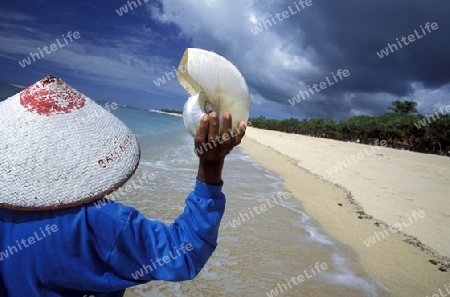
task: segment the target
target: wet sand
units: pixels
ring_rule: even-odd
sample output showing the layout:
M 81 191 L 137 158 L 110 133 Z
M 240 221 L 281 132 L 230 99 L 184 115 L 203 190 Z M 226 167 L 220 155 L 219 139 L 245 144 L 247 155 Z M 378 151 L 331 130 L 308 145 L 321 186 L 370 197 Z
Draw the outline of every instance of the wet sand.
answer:
M 258 162 L 280 176 L 284 181 L 284 185 L 302 204 L 307 213 L 319 222 L 326 233 L 346 246 L 348 250 L 356 253 L 357 257 L 350 266 L 361 274 L 367 274 L 388 288 L 394 296 L 425 296 L 439 293 L 440 288 L 444 293 L 450 282 L 450 273 L 439 271 L 439 265 L 432 265 L 429 260 L 444 261 L 442 256 L 450 255 L 449 237 L 444 233 L 450 224 L 450 200 L 448 196 L 450 188 L 450 158 L 415 153 L 384 148 L 374 148 L 357 144 L 249 128 L 242 145 L 245 151 L 252 156 L 251 160 Z M 416 237 L 427 246 L 406 243 L 404 232 L 394 233 L 387 229 L 383 222 L 390 226 L 399 223 L 405 233 Z M 329 175 L 326 170 L 343 161 L 348 161 L 349 166 Z M 363 242 L 378 232 L 384 232 L 384 237 L 379 233 L 374 243 L 368 246 Z M 365 154 L 356 162 L 350 157 L 361 152 Z M 417 215 L 421 210 L 425 216 Z M 379 226 L 375 224 L 378 220 L 382 222 Z
M 294 192 L 288 190 L 276 174 L 254 162 L 247 161 L 250 156 L 243 154 L 241 149 L 236 149 L 227 159 L 223 177 L 225 184 L 223 190 L 227 197 L 226 211 L 219 232 L 219 244 L 216 250 L 200 274 L 192 281 L 174 283 L 155 281 L 129 289 L 125 296 L 129 297 L 144 296 L 327 296 L 394 296 L 381 285 L 374 281 L 364 270 L 355 251 L 325 235 L 318 222 L 307 214 L 300 200 L 293 197 Z M 192 190 L 198 159 L 192 153 L 192 139 L 189 134 L 184 145 L 167 147 L 161 139 L 157 142 L 167 148 L 144 152 L 139 169 L 133 179 L 151 173 L 156 177 L 146 185 L 137 188 L 135 194 L 117 198 L 122 202 L 137 208 L 149 218 L 161 220 L 169 224 L 181 213 L 186 195 Z M 323 186 L 312 186 L 326 196 L 345 197 L 346 192 L 322 181 Z M 145 139 L 140 139 L 143 148 L 148 151 L 154 141 L 153 137 L 149 137 L 148 143 Z M 259 208 L 259 215 L 254 207 Z

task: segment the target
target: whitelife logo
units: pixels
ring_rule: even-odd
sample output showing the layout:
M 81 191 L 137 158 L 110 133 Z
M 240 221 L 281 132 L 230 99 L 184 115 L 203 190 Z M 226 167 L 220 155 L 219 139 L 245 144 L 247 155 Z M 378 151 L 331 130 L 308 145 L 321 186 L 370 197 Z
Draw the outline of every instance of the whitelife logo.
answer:
M 36 60 L 40 60 L 40 59 L 45 57 L 44 52 L 48 55 L 57 50 L 69 44 L 69 43 L 66 38 L 67 37 L 70 41 L 71 42 L 81 37 L 80 32 L 76 31 L 72 33 L 72 31 L 69 31 L 66 36 L 63 33 L 62 37 L 65 42 L 63 45 L 60 41 L 58 37 L 56 40 L 56 44 L 52 43 L 49 47 L 45 46 L 44 46 L 42 50 L 39 46 L 38 49 L 39 53 L 35 53 L 31 52 L 29 56 L 21 61 L 18 62 L 21 67 L 24 68 L 29 65 L 31 65 L 31 59 L 32 59 L 34 63 Z
M 307 280 L 315 276 L 328 269 L 328 265 L 324 262 L 322 263 L 316 262 L 313 268 L 310 264 L 308 271 L 305 269 L 302 273 L 297 276 L 293 276 L 289 279 L 286 278 L 286 283 L 278 283 L 276 287 L 272 289 L 268 292 L 265 294 L 269 297 L 277 296 L 288 290 L 293 288 L 292 284 L 294 285 L 298 285 Z
M 240 213 L 238 217 L 232 219 L 229 223 L 229 225 L 233 228 L 239 227 L 240 226 L 244 223 L 252 218 L 256 217 L 255 216 L 254 212 L 258 215 L 259 215 L 272 208 L 279 204 L 283 203 L 286 200 L 290 199 L 291 195 L 287 192 L 279 192 L 276 197 L 272 198 L 272 201 L 268 199 L 266 199 L 267 204 L 265 203 L 262 204 L 258 206 L 254 206 L 253 209 L 248 208 L 248 212 Z
M 394 44 L 388 43 L 388 44 L 386 48 L 376 53 L 380 59 L 384 58 L 385 56 L 389 56 L 390 53 L 389 50 L 393 53 L 398 50 L 404 47 L 402 45 L 402 42 L 404 46 L 406 46 L 415 41 L 422 38 L 427 35 L 426 31 L 428 31 L 428 33 L 432 33 L 431 28 L 433 31 L 439 29 L 438 23 L 434 22 L 430 24 L 430 22 L 427 22 L 424 29 L 421 24 L 420 28 L 423 34 L 424 35 L 419 35 L 421 34 L 417 30 L 414 30 L 414 34 L 410 34 L 407 38 L 403 36 L 400 40 L 396 37 L 397 44 L 393 43 Z
M 427 295 L 424 297 L 445 297 L 450 296 L 450 288 L 446 285 L 444 285 L 445 289 L 445 291 L 449 294 L 447 294 L 444 292 L 443 292 L 442 288 L 440 288 L 438 289 L 438 293 L 436 293 L 430 296 L 431 295 Z M 449 285 L 450 287 L 450 284 Z
M 131 12 L 134 8 L 138 8 L 136 1 L 127 1 L 127 4 L 124 5 L 118 9 L 116 9 L 116 13 L 120 16 L 122 16 L 130 11 L 128 9 L 129 6 Z M 141 0 L 137 0 L 137 1 L 139 4 L 139 6 L 142 6 Z M 150 1 L 148 0 L 142 0 L 145 3 Z
M 318 84 L 313 84 L 312 87 L 308 84 L 309 91 L 299 91 L 298 95 L 297 95 L 291 99 L 287 100 L 293 107 L 296 103 L 300 103 L 302 100 L 305 100 L 311 96 L 315 95 L 314 89 L 317 93 L 318 93 L 330 86 L 335 85 L 333 84 L 337 83 L 350 76 L 350 71 L 346 69 L 345 70 L 339 69 L 336 74 L 332 71 L 332 77 L 333 75 L 334 82 L 331 81 L 328 76 L 325 78 L 327 82 L 321 82 Z M 337 76 L 341 79 L 339 81 L 336 76 Z M 302 99 L 299 98 L 302 97 Z
M 374 144 L 376 145 L 371 145 L 369 146 L 372 152 L 368 151 L 366 146 L 363 150 L 364 152 L 359 152 L 358 154 L 354 155 L 350 155 L 350 157 L 353 162 L 353 163 L 350 161 L 348 157 L 346 157 L 346 160 L 342 162 L 336 162 L 337 165 L 333 166 L 328 169 L 326 169 L 326 173 L 330 176 L 334 174 L 336 174 L 345 169 L 352 166 L 353 164 L 357 164 L 360 161 L 370 156 L 374 153 L 376 153 L 375 148 L 380 151 L 381 147 L 387 147 L 387 141 L 383 140 L 380 143 L 377 139 Z
M 218 145 L 216 142 L 216 140 L 219 144 L 223 144 L 223 142 L 235 137 L 239 134 L 241 133 L 239 126 L 238 128 L 237 126 L 236 133 L 233 133 L 233 129 L 232 128 L 228 129 L 230 134 L 227 133 L 223 134 L 223 140 L 221 135 L 217 135 L 215 139 L 211 142 L 207 142 L 207 143 L 203 142 L 202 145 L 194 149 L 195 156 L 199 156 L 205 153 L 214 148 Z
M 178 68 L 176 66 L 172 66 L 173 70 L 169 71 L 170 72 L 165 71 L 163 76 L 159 77 L 155 80 L 153 80 L 154 84 L 158 87 L 169 82 L 177 77 L 178 73 L 178 72 L 185 73 L 188 71 L 187 66 L 189 65 L 186 64 L 182 65 Z M 200 65 L 201 61 L 202 60 L 193 60 L 191 64 L 193 68 L 194 67 Z
M 58 231 L 58 226 L 55 224 L 50 225 L 48 224 L 43 228 L 45 229 L 39 228 L 41 232 L 37 231 L 35 232 L 27 239 L 16 240 L 16 244 L 12 246 L 8 245 L 4 251 L 0 249 L 0 261 L 4 261 L 3 260 L 18 253 L 24 249 L 40 241 Z
M 430 124 L 440 118 L 440 116 L 436 110 L 437 109 L 434 109 L 435 113 L 435 115 L 425 115 L 425 118 L 422 120 L 418 120 L 418 122 L 413 124 L 418 128 L 416 129 L 422 129 L 420 128 L 425 127 L 429 124 Z M 450 113 L 450 105 L 447 105 L 444 110 L 443 106 L 439 108 L 439 113 L 440 111 L 441 115 L 445 117 L 446 115 Z M 432 118 L 432 120 L 429 119 Z M 435 117 L 436 115 L 436 119 Z M 428 120 L 428 124 L 427 122 Z
M 280 22 L 300 12 L 310 6 L 312 6 L 312 0 L 301 0 L 299 1 L 294 3 L 296 10 L 294 9 L 290 6 L 288 6 L 288 11 L 284 11 L 281 13 L 276 13 L 275 16 L 278 20 Z M 263 32 L 265 27 L 265 29 L 267 29 L 277 24 L 277 22 L 274 17 L 270 14 L 270 19 L 267 19 L 263 21 L 257 26 L 251 29 L 252 33 L 256 35 Z
M 425 217 L 425 211 L 421 211 L 417 212 L 416 210 L 412 212 L 411 217 L 410 217 L 409 213 L 407 216 L 409 224 L 402 218 L 400 223 L 396 223 L 395 225 L 391 226 L 387 229 L 386 229 L 382 232 L 376 232 L 370 237 L 365 240 L 363 240 L 363 243 L 367 246 L 365 247 L 369 247 L 377 242 L 378 242 L 387 237 L 389 237 L 389 234 L 388 229 L 392 234 L 396 233 L 400 231 L 404 228 L 409 226 L 421 219 Z
M 169 255 L 164 256 L 161 258 L 157 258 L 155 261 L 152 259 L 150 264 L 146 265 L 142 265 L 142 269 L 138 270 L 131 274 L 134 280 L 138 280 L 139 278 L 143 277 L 147 274 L 149 274 L 160 267 L 163 267 L 164 265 L 169 263 L 174 260 L 187 254 L 187 252 L 191 252 L 194 249 L 192 244 L 191 243 L 187 243 L 187 244 L 182 243 L 179 248 L 175 247 L 175 253 L 172 253 L 172 251 L 169 251 Z M 181 251 L 183 253 L 180 253 L 180 249 Z M 157 262 L 159 266 L 156 265 Z

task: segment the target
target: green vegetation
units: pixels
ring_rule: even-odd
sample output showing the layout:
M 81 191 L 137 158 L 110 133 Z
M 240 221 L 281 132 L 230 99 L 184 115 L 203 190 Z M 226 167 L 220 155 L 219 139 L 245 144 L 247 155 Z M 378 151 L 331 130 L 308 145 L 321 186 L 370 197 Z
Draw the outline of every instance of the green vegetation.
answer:
M 418 103 L 411 101 L 394 101 L 390 107 L 388 109 L 393 111 L 395 113 L 406 114 L 417 113 L 417 108 L 416 110 L 417 104 Z
M 295 118 L 280 120 L 268 119 L 261 117 L 249 119 L 253 127 L 284 132 L 338 140 L 343 141 L 359 141 L 365 144 L 374 144 L 383 140 L 387 141 L 389 147 L 398 148 L 405 148 L 416 152 L 437 154 L 442 155 L 450 155 L 450 117 L 445 109 L 443 113 L 434 114 L 426 117 L 418 114 L 411 114 L 416 112 L 416 102 L 406 101 L 395 101 L 389 109 L 394 112 L 374 117 L 362 115 L 336 122 L 332 119 L 322 118 L 305 119 L 301 121 Z
M 160 111 L 168 113 L 171 113 L 182 114 L 182 111 L 181 110 L 165 109 L 160 109 Z

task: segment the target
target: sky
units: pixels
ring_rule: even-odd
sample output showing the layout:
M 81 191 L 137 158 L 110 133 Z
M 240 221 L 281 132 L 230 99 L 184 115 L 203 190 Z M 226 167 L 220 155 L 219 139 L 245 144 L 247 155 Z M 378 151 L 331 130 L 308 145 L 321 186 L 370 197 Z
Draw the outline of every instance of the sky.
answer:
M 163 108 L 182 109 L 188 95 L 171 74 L 178 65 L 186 48 L 195 47 L 216 52 L 235 64 L 246 80 L 251 93 L 251 117 L 264 116 L 268 118 L 304 118 L 327 117 L 339 120 L 358 115 L 376 116 L 385 113 L 394 100 L 412 100 L 418 102 L 418 111 L 425 115 L 450 104 L 450 0 L 374 0 L 370 1 L 350 0 L 329 1 L 307 0 L 286 1 L 260 0 L 138 0 L 78 1 L 18 0 L 0 3 L 0 81 L 11 84 L 29 86 L 48 74 L 55 74 L 92 99 L 113 102 L 146 109 Z M 167 81 L 158 85 L 158 77 Z

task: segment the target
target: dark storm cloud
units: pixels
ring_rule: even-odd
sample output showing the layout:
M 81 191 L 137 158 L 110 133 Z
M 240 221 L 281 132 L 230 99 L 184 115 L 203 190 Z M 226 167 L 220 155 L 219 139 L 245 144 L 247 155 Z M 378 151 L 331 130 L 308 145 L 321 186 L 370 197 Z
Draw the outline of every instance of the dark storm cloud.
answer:
M 284 23 L 274 27 L 278 34 L 286 35 L 289 30 L 294 33 L 298 27 L 302 33 L 293 36 L 292 41 L 300 45 L 297 51 L 299 55 L 307 48 L 312 48 L 315 53 L 312 62 L 320 68 L 320 73 L 299 75 L 297 79 L 309 84 L 318 83 L 338 69 L 348 69 L 351 73 L 350 77 L 326 89 L 319 97 L 317 93 L 307 106 L 307 100 L 295 107 L 310 116 L 327 116 L 334 115 L 338 112 L 348 113 L 351 108 L 365 110 L 372 114 L 378 114 L 386 111 L 386 107 L 375 102 L 375 98 L 356 96 L 351 100 L 343 100 L 343 93 L 386 93 L 398 96 L 407 96 L 411 91 L 411 82 L 421 82 L 425 88 L 438 88 L 450 82 L 450 17 L 450 1 L 363 1 L 346 0 L 322 2 L 316 1 L 298 16 L 293 16 Z M 403 47 L 381 59 L 376 53 L 387 47 L 389 43 L 398 45 L 395 38 L 407 37 L 416 30 L 420 35 L 424 35 L 421 29 L 427 22 L 436 22 L 440 28 L 423 37 Z M 282 5 L 278 5 L 277 10 L 282 11 L 294 4 L 287 1 Z M 269 86 L 265 85 L 257 89 L 265 93 Z M 285 102 L 284 98 L 278 98 L 281 103 Z M 319 103 L 323 100 L 327 101 L 326 105 Z
M 295 10 L 301 0 L 229 0 L 225 1 L 195 0 L 174 1 L 158 0 L 125 17 L 116 16 L 113 8 L 106 14 L 107 6 L 91 10 L 92 21 L 83 20 L 87 29 L 78 43 L 52 54 L 24 70 L 16 62 L 61 34 L 47 29 L 45 14 L 0 12 L 0 37 L 2 65 L 9 81 L 24 84 L 35 80 L 33 71 L 37 72 L 44 68 L 57 69 L 81 81 L 89 75 L 91 82 L 122 88 L 124 93 L 130 89 L 139 102 L 147 104 L 148 97 L 156 98 L 152 101 L 162 105 L 182 106 L 187 95 L 174 78 L 158 88 L 153 82 L 177 65 L 186 47 L 198 47 L 221 54 L 238 67 L 247 81 L 250 89 L 254 112 L 252 116 L 262 115 L 279 118 L 292 117 L 327 117 L 341 119 L 360 114 L 377 115 L 387 112 L 390 104 L 396 100 L 413 100 L 418 102 L 419 113 L 430 113 L 436 108 L 450 104 L 450 1 L 386 0 L 377 1 L 350 0 L 328 1 L 311 0 L 312 5 L 273 24 L 258 33 L 255 28 L 291 7 Z M 388 43 L 396 44 L 396 38 L 407 37 L 416 30 L 422 35 L 421 27 L 428 22 L 436 22 L 440 28 L 380 59 L 377 53 L 386 48 Z M 348 69 L 350 75 L 291 107 L 289 100 L 328 78 L 333 81 L 332 73 L 336 74 L 338 69 Z M 55 20 L 54 26 L 67 25 L 65 16 Z M 93 96 L 104 96 L 92 84 Z M 72 19 L 73 28 L 79 28 L 79 20 Z M 99 26 L 104 20 L 107 25 Z
M 326 73 L 341 67 L 351 69 L 353 77 L 334 89 L 344 88 L 348 90 L 392 92 L 402 94 L 407 93 L 411 81 L 422 81 L 428 86 L 438 87 L 450 81 L 450 38 L 450 19 L 448 15 L 450 11 L 450 1 L 365 1 L 345 0 L 322 3 L 317 2 L 301 17 L 295 19 L 297 24 L 303 31 L 303 42 L 308 46 L 313 47 L 317 55 L 316 63 L 322 64 Z M 396 43 L 396 38 L 406 37 L 416 30 L 423 35 L 420 29 L 427 22 L 435 22 L 439 24 L 439 29 L 430 33 L 422 38 L 381 59 L 375 53 L 386 47 L 388 43 Z

